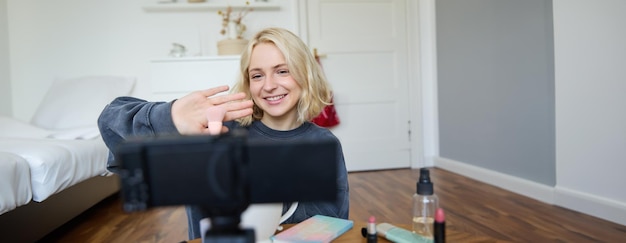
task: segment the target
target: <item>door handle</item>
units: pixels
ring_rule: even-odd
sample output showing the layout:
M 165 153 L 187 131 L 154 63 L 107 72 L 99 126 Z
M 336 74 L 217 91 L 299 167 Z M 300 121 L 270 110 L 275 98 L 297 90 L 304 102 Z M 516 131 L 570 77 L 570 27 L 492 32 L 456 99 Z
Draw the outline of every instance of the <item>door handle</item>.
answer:
M 315 59 L 324 58 L 328 55 L 325 54 L 319 54 L 317 48 L 313 48 L 313 54 Z

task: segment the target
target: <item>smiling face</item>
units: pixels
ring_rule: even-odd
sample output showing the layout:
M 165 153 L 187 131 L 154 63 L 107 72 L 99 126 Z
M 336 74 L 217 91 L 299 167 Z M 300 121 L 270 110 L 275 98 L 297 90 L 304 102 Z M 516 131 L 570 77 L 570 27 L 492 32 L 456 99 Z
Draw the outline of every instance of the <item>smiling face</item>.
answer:
M 267 126 L 276 130 L 290 130 L 298 127 L 301 123 L 297 121 L 297 106 L 302 93 L 302 89 L 298 83 L 292 76 L 283 54 L 273 43 L 259 43 L 253 48 L 250 58 L 250 62 L 248 70 L 250 94 L 254 102 L 263 112 L 263 116 L 260 120 Z

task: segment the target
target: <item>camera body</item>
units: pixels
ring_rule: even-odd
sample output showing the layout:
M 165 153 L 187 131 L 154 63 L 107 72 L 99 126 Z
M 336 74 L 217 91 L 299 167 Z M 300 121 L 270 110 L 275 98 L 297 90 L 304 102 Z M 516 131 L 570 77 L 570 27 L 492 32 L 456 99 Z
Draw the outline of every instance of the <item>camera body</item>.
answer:
M 338 151 L 338 141 L 330 139 L 324 140 L 273 141 L 249 139 L 245 130 L 236 130 L 217 136 L 203 135 L 185 136 L 181 135 L 131 139 L 121 144 L 116 151 L 115 155 L 121 166 L 119 173 L 121 178 L 123 203 L 125 211 L 139 211 L 155 206 L 182 205 L 197 205 L 205 208 L 215 215 L 226 215 L 242 213 L 250 203 L 325 201 L 336 200 L 337 195 Z

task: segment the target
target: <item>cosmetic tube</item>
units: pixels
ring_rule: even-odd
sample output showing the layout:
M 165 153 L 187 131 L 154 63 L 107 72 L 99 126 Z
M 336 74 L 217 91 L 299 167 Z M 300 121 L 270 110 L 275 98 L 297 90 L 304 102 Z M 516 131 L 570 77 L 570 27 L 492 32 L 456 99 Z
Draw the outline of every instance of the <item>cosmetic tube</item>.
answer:
M 436 211 L 435 215 L 434 224 L 434 243 L 445 243 L 445 216 L 444 212 L 442 208 L 438 208 Z
M 370 216 L 367 227 L 367 236 L 366 234 L 367 241 L 365 242 L 370 243 L 377 243 L 377 234 L 376 229 L 375 218 L 374 216 Z
M 222 122 L 224 118 L 226 111 L 225 109 L 219 106 L 212 106 L 207 109 L 208 130 L 210 135 L 219 135 L 221 132 L 223 124 Z
M 434 239 L 427 238 L 423 236 L 414 233 L 410 231 L 393 225 L 388 223 L 381 223 L 376 226 L 376 230 L 377 234 L 384 237 L 390 241 L 397 243 L 432 243 Z

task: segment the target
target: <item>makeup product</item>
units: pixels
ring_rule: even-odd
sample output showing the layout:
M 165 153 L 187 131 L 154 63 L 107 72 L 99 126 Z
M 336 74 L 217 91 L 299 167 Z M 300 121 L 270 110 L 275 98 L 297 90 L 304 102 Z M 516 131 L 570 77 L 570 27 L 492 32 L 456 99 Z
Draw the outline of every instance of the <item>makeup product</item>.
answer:
M 225 114 L 226 111 L 221 107 L 217 106 L 214 106 L 207 109 L 207 115 L 209 134 L 212 135 L 218 135 L 221 133 L 222 127 L 222 122 L 224 118 Z
M 370 216 L 368 223 L 367 230 L 367 243 L 377 243 L 377 236 L 375 218 L 374 216 Z
M 445 216 L 444 212 L 442 208 L 438 208 L 436 211 L 434 221 L 434 243 L 444 243 L 445 241 Z
M 413 232 L 428 238 L 432 239 L 433 235 L 433 227 L 435 210 L 438 208 L 438 198 L 434 193 L 433 184 L 430 179 L 429 170 L 426 168 L 421 168 L 419 179 L 416 185 L 416 192 L 413 196 L 413 211 L 412 228 Z
M 388 223 L 381 223 L 376 226 L 377 233 L 383 237 L 384 237 L 390 241 L 397 243 L 432 243 L 433 240 L 414 233 L 410 231 L 393 225 Z
M 282 243 L 305 242 L 331 242 L 352 228 L 354 224 L 352 220 L 320 215 L 316 215 L 270 237 L 271 243 Z M 260 242 L 265 242 L 262 238 Z

